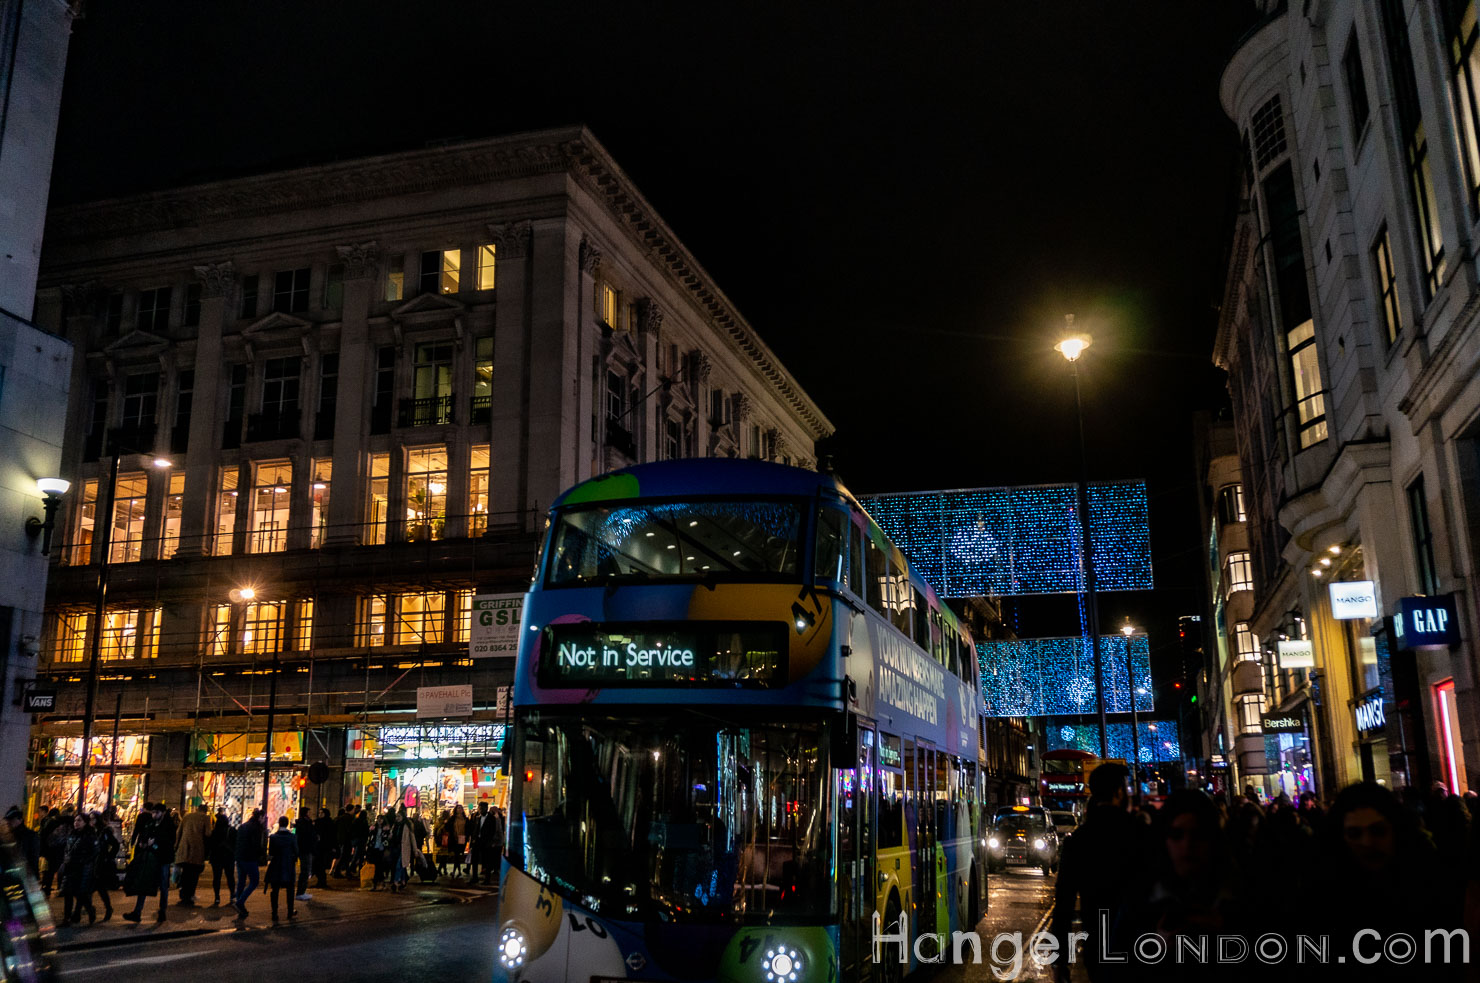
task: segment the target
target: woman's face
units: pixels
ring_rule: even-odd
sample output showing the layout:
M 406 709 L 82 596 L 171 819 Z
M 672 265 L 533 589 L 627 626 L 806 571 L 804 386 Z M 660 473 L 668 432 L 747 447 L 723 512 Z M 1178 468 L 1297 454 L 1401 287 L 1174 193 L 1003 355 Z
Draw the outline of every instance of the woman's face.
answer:
M 1342 822 L 1342 832 L 1345 843 L 1353 858 L 1363 868 L 1370 871 L 1379 871 L 1385 868 L 1393 861 L 1396 851 L 1396 836 L 1392 825 L 1376 808 L 1362 807 L 1347 813 Z
M 1211 831 L 1204 828 L 1200 818 L 1192 813 L 1183 813 L 1172 820 L 1166 835 L 1167 850 L 1173 872 L 1179 877 L 1185 878 L 1207 870 L 1211 866 L 1212 854 L 1212 842 Z
M 79 815 L 74 818 L 73 825 L 75 829 L 80 830 L 86 827 L 86 822 L 83 816 Z

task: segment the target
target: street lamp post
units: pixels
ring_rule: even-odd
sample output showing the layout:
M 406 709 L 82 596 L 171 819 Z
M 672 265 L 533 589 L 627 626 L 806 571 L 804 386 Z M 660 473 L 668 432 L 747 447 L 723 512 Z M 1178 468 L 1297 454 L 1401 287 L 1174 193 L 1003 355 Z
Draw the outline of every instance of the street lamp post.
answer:
M 273 733 L 275 721 L 277 680 L 279 669 L 279 639 L 275 632 L 273 639 L 272 667 L 269 679 L 269 702 L 265 728 L 262 807 L 264 823 L 267 821 L 271 782 Z M 232 603 L 241 608 L 244 614 L 247 606 L 256 599 L 255 587 L 247 586 L 231 590 L 229 596 Z
M 98 579 L 93 616 L 93 628 L 90 648 L 79 772 L 78 812 L 86 812 L 86 792 L 94 713 L 99 682 L 99 668 L 109 573 L 114 501 L 121 456 L 126 453 L 141 453 L 128 448 L 112 448 L 108 479 L 100 497 L 100 507 L 94 517 L 95 536 L 100 540 L 101 549 L 98 566 Z M 152 460 L 155 467 L 164 468 L 172 466 L 172 461 L 157 457 Z M 105 807 L 111 803 L 112 784 L 111 777 L 105 797 Z
M 1136 631 L 1127 617 L 1126 622 L 1120 629 L 1125 637 L 1127 680 L 1130 701 L 1133 762 L 1132 767 L 1132 776 L 1136 794 L 1140 793 L 1139 774 L 1139 736 L 1137 702 L 1137 697 L 1141 691 L 1137 687 L 1133 672 L 1131 641 Z
M 1081 564 L 1085 587 L 1089 631 L 1091 636 L 1095 674 L 1095 683 L 1098 719 L 1100 758 L 1108 757 L 1107 729 L 1103 679 L 1103 669 L 1091 537 L 1088 522 L 1088 471 L 1082 405 L 1077 367 L 1078 359 L 1091 343 L 1089 335 L 1072 334 L 1053 347 L 1070 362 L 1074 384 L 1080 468 L 1078 487 L 1078 506 L 1082 539 Z M 1073 330 L 1074 315 L 1066 315 L 1066 325 Z

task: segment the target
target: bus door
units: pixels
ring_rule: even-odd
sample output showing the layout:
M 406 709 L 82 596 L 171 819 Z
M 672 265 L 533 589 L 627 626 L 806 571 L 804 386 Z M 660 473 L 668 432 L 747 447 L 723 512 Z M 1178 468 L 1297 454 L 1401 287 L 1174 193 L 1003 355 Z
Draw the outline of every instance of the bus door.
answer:
M 839 803 L 838 855 L 840 926 L 840 980 L 862 980 L 872 970 L 872 917 L 875 905 L 874 799 L 875 795 L 875 731 L 861 722 L 857 732 L 857 768 L 837 771 Z
M 936 931 L 936 900 L 937 843 L 935 791 L 936 750 L 928 745 L 921 743 L 916 745 L 915 763 L 916 849 L 914 854 L 913 877 L 915 909 L 912 932 L 916 936 Z

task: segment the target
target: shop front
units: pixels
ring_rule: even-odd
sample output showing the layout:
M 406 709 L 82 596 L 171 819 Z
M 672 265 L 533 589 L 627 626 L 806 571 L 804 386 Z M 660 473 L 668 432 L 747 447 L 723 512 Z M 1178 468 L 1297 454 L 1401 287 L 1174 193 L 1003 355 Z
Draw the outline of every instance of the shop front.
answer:
M 242 821 L 262 803 L 266 739 L 262 733 L 218 733 L 202 732 L 193 735 L 191 754 L 192 768 L 186 775 L 184 797 L 187 809 L 205 803 L 212 813 L 223 808 L 234 821 Z M 299 814 L 304 756 L 302 731 L 273 734 L 272 749 L 272 766 L 268 782 L 267 814 L 270 823 L 280 816 L 296 818 Z
M 1362 777 L 1363 782 L 1374 782 L 1384 785 L 1390 785 L 1392 781 L 1388 751 L 1386 709 L 1382 687 L 1378 687 L 1364 693 L 1355 701 L 1353 709 Z
M 147 800 L 150 737 L 142 735 L 119 735 L 116 746 L 113 737 L 92 737 L 88 764 L 88 780 L 84 804 L 87 811 L 103 811 L 111 801 L 128 822 Z M 27 813 L 28 821 L 34 822 L 41 809 L 76 805 L 82 756 L 82 737 L 41 738 L 29 782 Z
M 1315 769 L 1308 722 L 1305 710 L 1307 705 L 1303 702 L 1290 709 L 1261 715 L 1261 725 L 1264 735 L 1266 756 L 1271 798 L 1283 793 L 1295 801 L 1302 792 L 1315 790 Z
M 450 724 L 393 724 L 348 731 L 344 786 L 345 798 L 379 814 L 386 810 L 404 808 L 407 813 L 433 821 L 460 804 L 469 815 L 482 803 L 506 809 L 509 789 L 508 776 L 499 774 L 505 725 L 475 722 Z

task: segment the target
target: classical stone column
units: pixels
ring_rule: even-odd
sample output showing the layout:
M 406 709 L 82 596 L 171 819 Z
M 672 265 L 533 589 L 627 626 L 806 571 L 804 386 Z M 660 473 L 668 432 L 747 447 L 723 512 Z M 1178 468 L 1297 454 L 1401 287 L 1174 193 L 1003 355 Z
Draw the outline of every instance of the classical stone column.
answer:
M 573 466 L 562 469 L 563 487 L 605 470 L 606 414 L 595 409 L 602 404 L 606 370 L 596 366 L 593 360 L 597 353 L 594 323 L 594 296 L 602 259 L 601 251 L 591 242 L 582 237 L 577 248 L 578 271 L 571 281 L 572 289 L 562 292 L 567 311 L 562 322 L 565 329 L 563 338 L 570 371 L 568 376 L 577 383 L 565 402 L 565 433 L 570 436 L 566 446 L 573 448 Z M 609 346 L 601 346 L 602 354 L 609 352 Z M 628 420 L 628 425 L 636 436 L 636 428 Z
M 533 235 L 530 221 L 488 225 L 496 253 L 496 294 L 493 377 L 490 418 L 490 526 L 522 524 L 528 521 L 518 512 L 526 507 L 529 448 L 524 422 L 529 382 L 527 372 L 531 338 L 529 300 L 532 278 L 531 250 Z
M 189 437 L 185 459 L 185 489 L 183 493 L 179 547 L 176 555 L 183 558 L 203 555 L 206 550 L 213 511 L 215 475 L 220 461 L 223 397 L 227 384 L 223 355 L 223 338 L 227 317 L 227 304 L 234 287 L 236 272 L 232 262 L 229 260 L 195 267 L 194 272 L 202 287 L 201 314 L 198 328 Z
M 325 536 L 325 546 L 351 546 L 359 542 L 364 516 L 362 498 L 367 458 L 363 452 L 369 416 L 375 366 L 375 351 L 370 340 L 368 320 L 378 273 L 378 247 L 374 241 L 335 247 L 344 268 L 337 396 L 336 400 L 328 529 Z
M 642 374 L 644 395 L 656 387 L 658 380 L 653 367 L 657 365 L 657 353 L 664 313 L 652 298 L 643 298 L 638 304 L 637 347 L 641 354 L 646 371 Z M 643 439 L 641 446 L 645 452 L 645 460 L 661 460 L 666 432 L 666 414 L 661 413 L 658 399 L 645 399 L 640 409 L 639 419 L 643 428 Z

